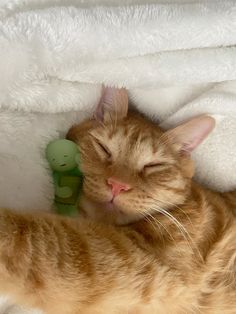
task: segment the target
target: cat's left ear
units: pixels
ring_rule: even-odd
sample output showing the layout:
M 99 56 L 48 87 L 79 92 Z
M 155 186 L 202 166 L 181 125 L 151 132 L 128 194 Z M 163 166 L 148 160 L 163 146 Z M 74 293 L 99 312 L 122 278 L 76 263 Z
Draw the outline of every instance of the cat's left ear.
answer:
M 122 119 L 126 117 L 128 112 L 128 96 L 127 91 L 123 88 L 121 89 L 108 87 L 104 87 L 103 90 L 101 99 L 96 109 L 95 114 L 95 118 L 100 121 L 107 122 L 114 120 L 114 121 Z
M 167 137 L 169 142 L 174 145 L 177 150 L 184 153 L 191 153 L 208 135 L 215 127 L 215 120 L 212 116 L 203 115 L 192 119 L 180 125 L 175 128 L 170 130 L 165 133 Z

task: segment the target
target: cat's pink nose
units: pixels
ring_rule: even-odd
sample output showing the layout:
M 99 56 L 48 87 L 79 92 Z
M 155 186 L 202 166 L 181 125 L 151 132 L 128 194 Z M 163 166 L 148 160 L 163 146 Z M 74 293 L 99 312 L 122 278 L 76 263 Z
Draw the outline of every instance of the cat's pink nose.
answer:
M 120 181 L 116 179 L 111 177 L 112 178 L 108 178 L 107 181 L 108 185 L 112 186 L 111 187 L 112 193 L 114 197 L 121 193 L 122 192 L 127 191 L 131 189 L 130 185 L 127 184 Z

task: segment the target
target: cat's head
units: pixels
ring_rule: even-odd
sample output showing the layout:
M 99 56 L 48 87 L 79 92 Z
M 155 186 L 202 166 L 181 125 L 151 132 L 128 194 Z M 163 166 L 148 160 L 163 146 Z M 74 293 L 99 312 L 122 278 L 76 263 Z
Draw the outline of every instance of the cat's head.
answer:
M 157 211 L 162 212 L 179 205 L 184 202 L 189 192 L 191 181 L 194 171 L 190 154 L 202 141 L 215 126 L 214 119 L 208 116 L 200 116 L 165 132 L 160 129 L 157 125 L 136 113 L 128 112 L 128 99 L 127 92 L 123 89 L 105 89 L 104 94 L 96 112 L 95 118 L 72 127 L 68 133 L 67 138 L 73 140 L 79 145 L 81 154 L 81 169 L 84 175 L 83 195 L 81 201 L 84 209 L 89 217 L 106 222 L 117 224 L 124 224 L 138 220 L 145 216 L 151 215 Z

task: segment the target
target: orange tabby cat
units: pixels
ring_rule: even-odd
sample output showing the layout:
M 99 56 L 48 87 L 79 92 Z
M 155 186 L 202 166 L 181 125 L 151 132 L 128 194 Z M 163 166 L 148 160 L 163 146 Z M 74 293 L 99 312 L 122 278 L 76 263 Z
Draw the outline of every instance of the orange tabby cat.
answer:
M 124 313 L 179 314 L 200 313 L 209 314 L 236 313 L 236 192 L 223 194 L 212 192 L 201 187 L 192 181 L 194 171 L 190 153 L 208 134 L 214 127 L 214 120 L 207 116 L 198 117 L 183 124 L 172 130 L 164 132 L 153 123 L 134 113 L 127 114 L 128 100 L 125 90 L 107 90 L 98 108 L 97 119 L 90 120 L 72 128 L 67 137 L 80 144 L 81 156 L 81 167 L 84 174 L 84 186 L 81 209 L 84 216 L 89 218 L 74 220 L 51 215 L 22 214 L 7 210 L 0 210 L 0 287 L 2 292 L 10 294 L 15 301 L 26 305 L 38 307 L 51 314 Z

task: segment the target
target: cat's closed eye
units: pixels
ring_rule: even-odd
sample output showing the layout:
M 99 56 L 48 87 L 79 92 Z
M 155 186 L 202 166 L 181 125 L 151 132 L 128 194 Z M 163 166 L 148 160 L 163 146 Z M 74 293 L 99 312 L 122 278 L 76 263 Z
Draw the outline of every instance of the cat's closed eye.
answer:
M 106 160 L 110 161 L 112 157 L 112 154 L 108 147 L 99 140 L 97 138 L 93 138 L 93 143 L 97 152 L 101 158 Z
M 111 158 L 112 155 L 110 151 L 105 145 L 98 141 L 96 141 L 96 143 L 100 148 L 106 155 L 108 158 Z
M 143 171 L 147 174 L 149 174 L 155 172 L 159 170 L 162 170 L 168 166 L 166 162 L 153 162 L 149 163 L 145 165 L 144 164 Z

